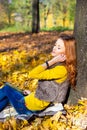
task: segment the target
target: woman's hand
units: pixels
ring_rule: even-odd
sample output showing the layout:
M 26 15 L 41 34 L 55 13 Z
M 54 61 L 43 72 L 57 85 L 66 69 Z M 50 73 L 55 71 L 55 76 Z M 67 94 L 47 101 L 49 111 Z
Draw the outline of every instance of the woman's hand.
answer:
M 48 61 L 46 61 L 48 62 L 41 65 L 45 68 L 45 70 L 49 65 L 49 67 L 59 62 L 64 62 L 66 59 L 66 55 L 62 54 L 61 54 L 57 56 L 56 56 L 50 60 Z M 47 65 L 48 63 L 48 66 Z
M 61 54 L 57 56 L 48 61 L 49 66 L 50 66 L 56 63 L 60 62 L 64 62 L 66 60 L 66 56 L 63 54 Z
M 23 93 L 23 95 L 27 96 L 28 95 L 31 93 L 29 90 L 24 90 Z
M 52 59 L 52 62 L 55 63 L 60 62 L 64 62 L 66 60 L 66 56 L 63 54 L 61 54 L 57 56 Z

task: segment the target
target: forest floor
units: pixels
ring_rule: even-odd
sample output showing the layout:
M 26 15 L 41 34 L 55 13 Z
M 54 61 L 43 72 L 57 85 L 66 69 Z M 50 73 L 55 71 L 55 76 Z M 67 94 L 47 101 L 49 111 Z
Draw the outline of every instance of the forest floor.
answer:
M 12 84 L 23 90 L 26 89 L 33 91 L 36 89 L 37 85 L 37 80 L 29 80 L 28 77 L 29 71 L 34 67 L 38 65 L 51 58 L 50 51 L 51 53 L 52 48 L 58 38 L 59 32 L 54 31 L 56 32 L 41 32 L 37 34 L 25 33 L 0 33 L 0 86 L 2 86 L 4 81 L 10 82 Z M 31 122 L 30 123 L 26 121 L 22 121 L 19 123 L 17 123 L 14 117 L 12 117 L 8 119 L 4 122 L 0 122 L 0 130 L 46 130 L 86 130 L 87 128 L 87 99 L 80 99 L 76 105 L 71 105 L 65 104 L 64 107 L 67 113 L 66 116 L 63 115 L 59 112 L 55 115 L 52 117 L 37 118 Z

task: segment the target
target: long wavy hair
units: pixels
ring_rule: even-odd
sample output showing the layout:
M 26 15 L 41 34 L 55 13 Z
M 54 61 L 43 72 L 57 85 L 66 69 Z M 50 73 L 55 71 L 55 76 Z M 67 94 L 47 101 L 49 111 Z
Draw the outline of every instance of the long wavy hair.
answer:
M 64 42 L 65 47 L 66 61 L 66 66 L 68 73 L 68 78 L 70 82 L 73 89 L 77 88 L 76 87 L 76 76 L 77 72 L 76 65 L 77 64 L 76 61 L 76 43 L 75 38 L 73 34 L 62 33 L 59 35 L 59 39 L 60 37 Z

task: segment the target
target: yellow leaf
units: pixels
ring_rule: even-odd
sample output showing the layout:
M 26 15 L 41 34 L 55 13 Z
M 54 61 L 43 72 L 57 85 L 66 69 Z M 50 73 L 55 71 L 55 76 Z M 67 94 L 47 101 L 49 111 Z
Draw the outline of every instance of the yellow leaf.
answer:
M 57 112 L 52 118 L 51 116 L 51 120 L 53 120 L 58 121 L 62 114 L 62 112 L 58 111 L 60 112 Z
M 43 125 L 44 129 L 48 129 L 51 124 L 52 123 L 50 119 L 46 119 L 48 120 L 42 122 L 42 127 Z
M 16 120 L 14 117 L 11 117 L 11 119 L 9 119 L 10 124 L 13 129 L 14 130 L 16 130 L 17 127 Z

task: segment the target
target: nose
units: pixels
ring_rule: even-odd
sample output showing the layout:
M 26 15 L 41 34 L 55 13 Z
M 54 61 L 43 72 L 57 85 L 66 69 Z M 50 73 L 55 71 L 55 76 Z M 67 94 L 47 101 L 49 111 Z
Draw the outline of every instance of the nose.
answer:
M 56 46 L 55 47 L 54 45 L 53 50 L 56 50 Z

